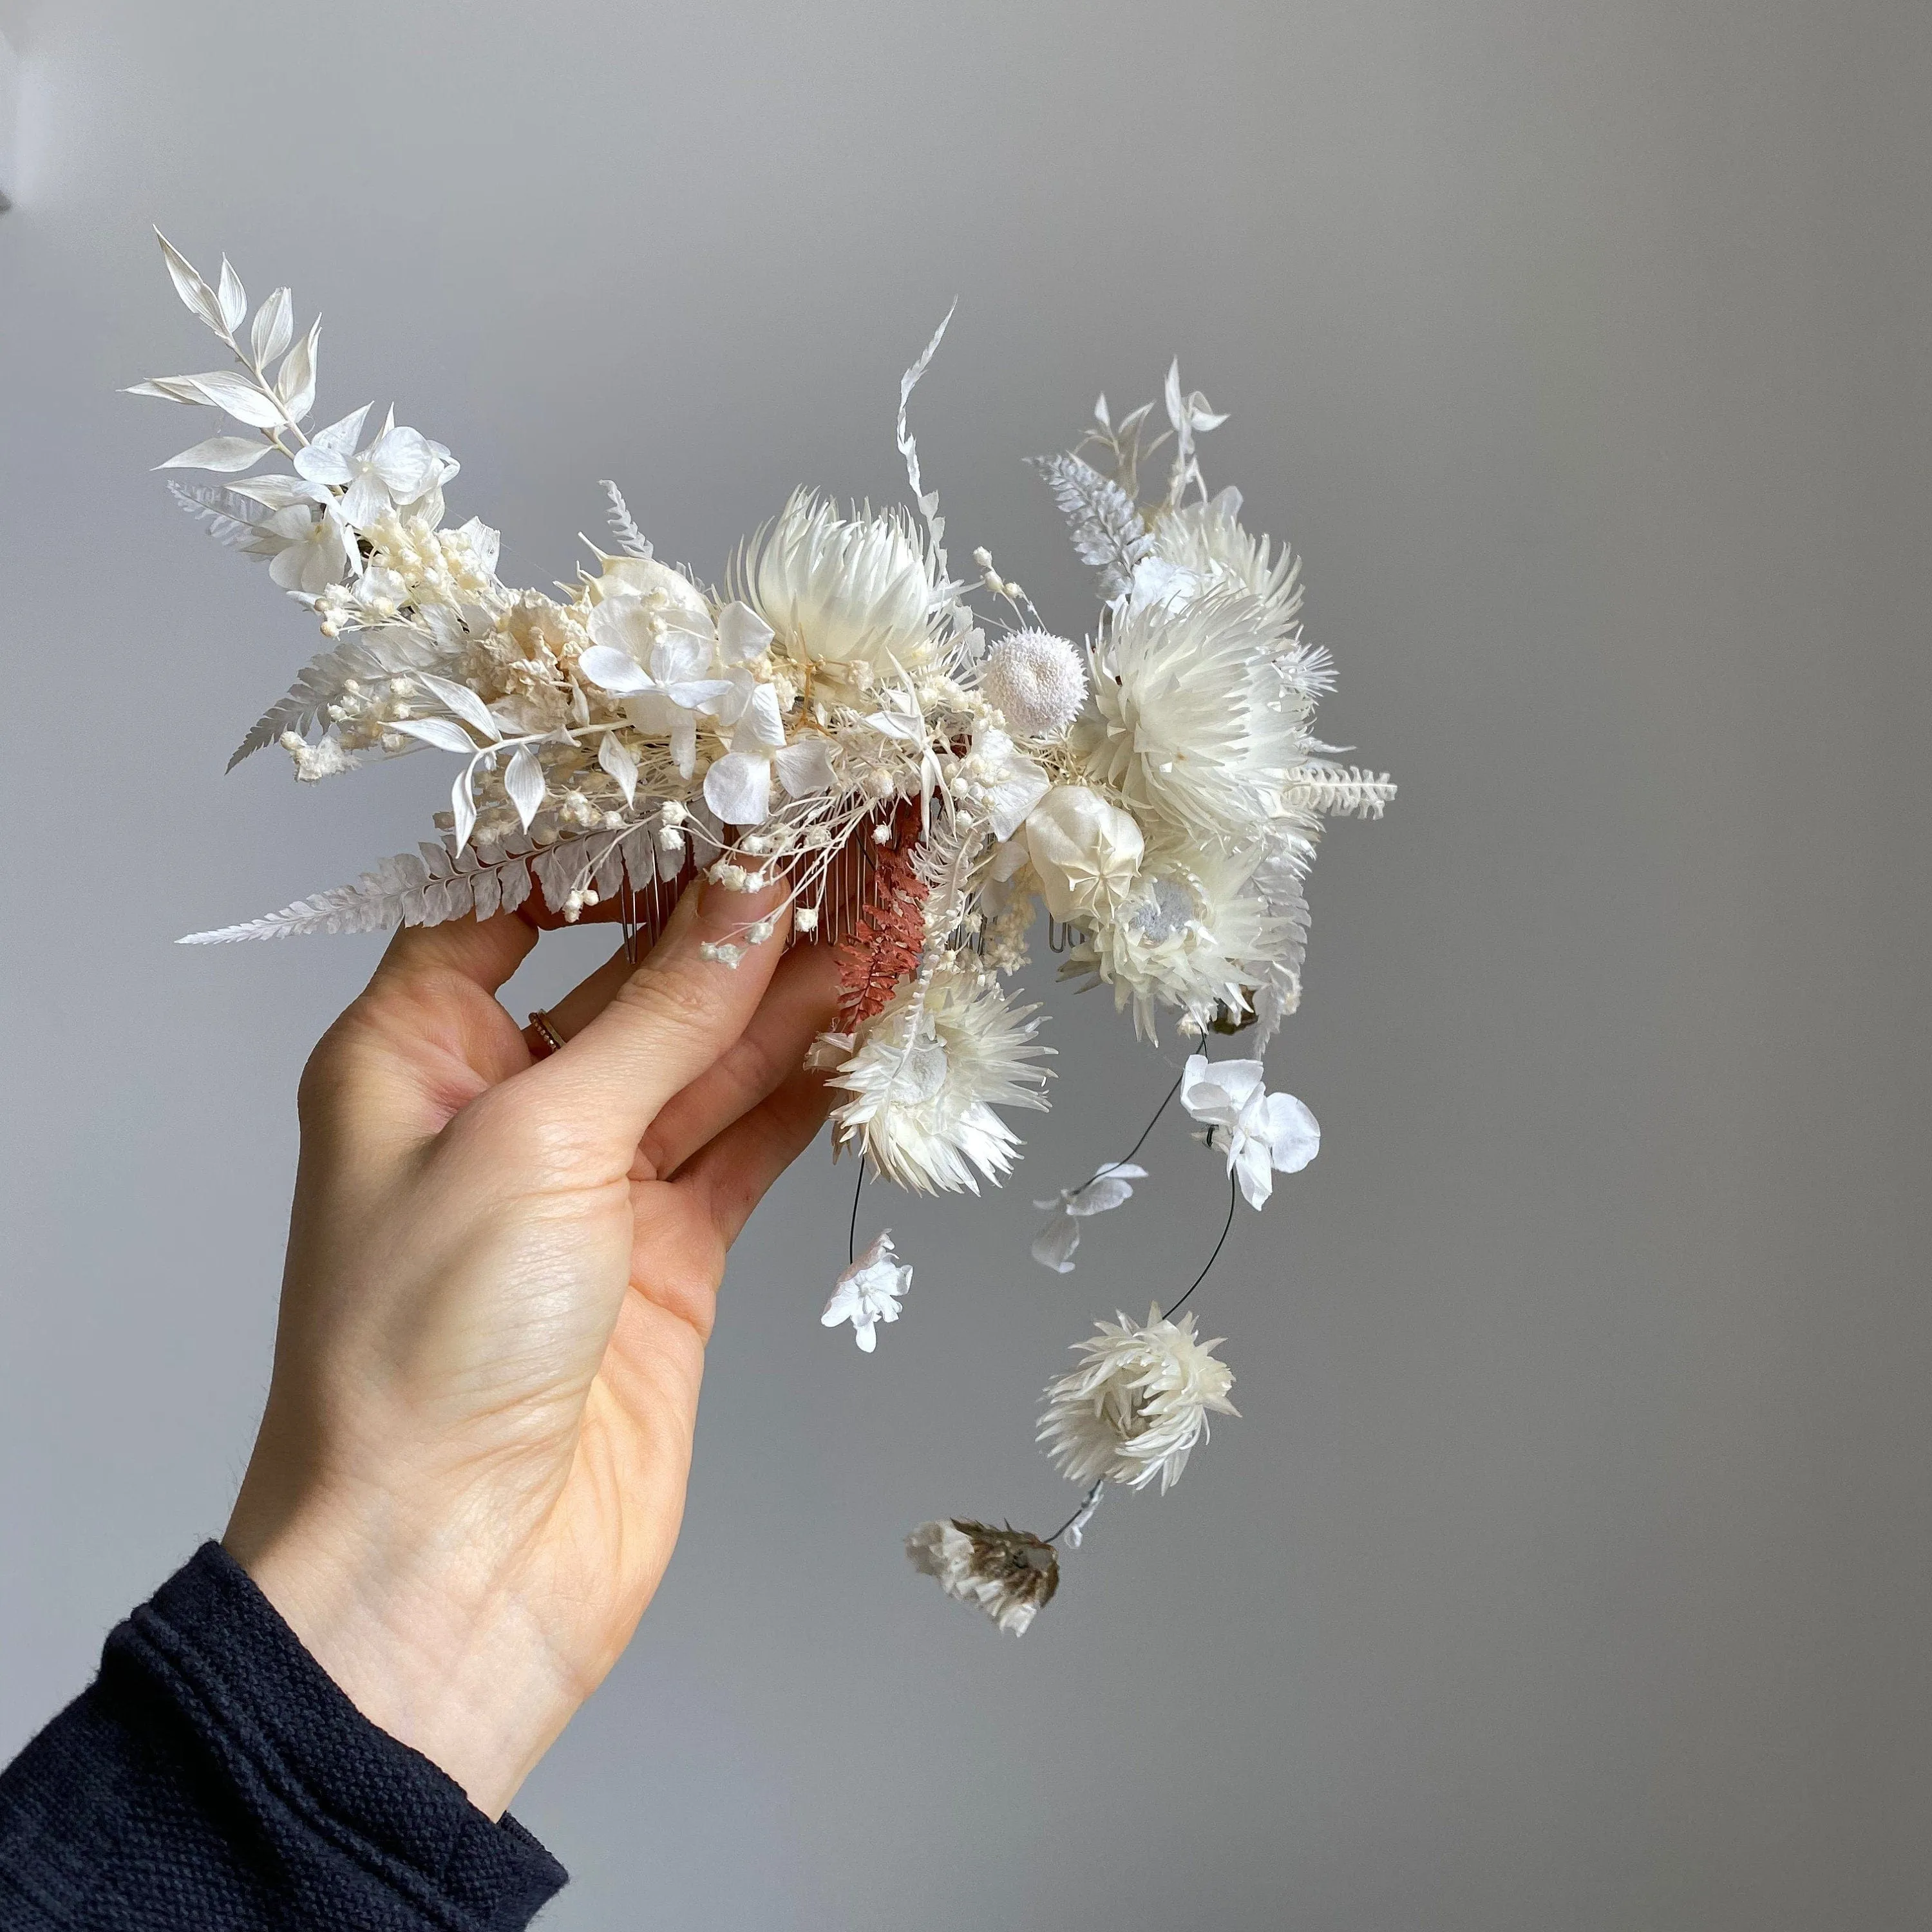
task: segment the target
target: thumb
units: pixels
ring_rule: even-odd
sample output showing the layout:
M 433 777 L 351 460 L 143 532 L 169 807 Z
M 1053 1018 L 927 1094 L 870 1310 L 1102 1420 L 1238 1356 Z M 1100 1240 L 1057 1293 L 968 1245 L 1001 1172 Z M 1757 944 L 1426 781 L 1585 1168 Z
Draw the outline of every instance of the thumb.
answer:
M 666 1102 L 708 1069 L 737 1041 L 753 1016 L 783 952 L 788 921 L 788 888 L 778 881 L 753 892 L 730 891 L 701 875 L 683 893 L 662 935 L 598 1014 L 561 1048 L 520 1076 L 516 1083 L 531 1106 L 570 1120 L 577 1131 L 628 1165 L 641 1137 Z

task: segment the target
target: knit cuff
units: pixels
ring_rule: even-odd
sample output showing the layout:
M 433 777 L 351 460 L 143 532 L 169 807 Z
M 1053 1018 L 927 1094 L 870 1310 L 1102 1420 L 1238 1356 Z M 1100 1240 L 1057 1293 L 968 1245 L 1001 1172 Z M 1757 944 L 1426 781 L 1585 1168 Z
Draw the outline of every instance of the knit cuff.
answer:
M 218 1544 L 211 1541 L 109 1638 L 103 1655 L 103 1686 L 126 1674 L 167 1700 L 219 1761 L 247 1808 L 268 1822 L 277 1816 L 320 1839 L 418 1912 L 426 1923 L 460 1932 L 518 1932 L 568 1880 L 564 1868 L 514 1819 L 490 1820 L 437 1765 L 369 1721 L 327 1675 L 244 1570 Z

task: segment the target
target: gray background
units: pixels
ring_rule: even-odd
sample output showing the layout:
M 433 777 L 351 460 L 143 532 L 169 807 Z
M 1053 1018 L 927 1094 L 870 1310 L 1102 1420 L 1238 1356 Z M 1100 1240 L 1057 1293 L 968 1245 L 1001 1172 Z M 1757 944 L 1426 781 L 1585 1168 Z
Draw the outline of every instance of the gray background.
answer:
M 1025 1197 L 1114 1154 L 1165 1086 L 1110 1011 L 1054 998 L 1064 1055 L 1049 1149 L 992 1202 L 886 1205 L 919 1274 L 908 1318 L 866 1360 L 815 1320 L 843 1235 L 847 1187 L 821 1147 L 753 1222 L 714 1352 L 682 1545 L 638 1642 L 518 1806 L 576 1873 L 555 1928 L 1890 1928 L 1925 1922 L 1931 1876 L 1927 1395 L 1928 14 L 1922 6 L 1348 0 L 1348 4 L 269 6 L 4 0 L 27 58 L 22 205 L 0 219 L 0 664 L 4 666 L 8 1200 L 0 1370 L 0 1751 L 10 1750 L 85 1680 L 106 1627 L 220 1526 L 262 1396 L 292 1152 L 291 1091 L 307 1046 L 368 968 L 365 939 L 212 953 L 173 950 L 176 933 L 255 913 L 408 844 L 445 782 L 432 758 L 298 794 L 265 759 L 223 779 L 238 733 L 313 647 L 257 572 L 196 536 L 145 466 L 205 431 L 113 386 L 209 360 L 145 231 L 326 315 L 323 407 L 376 398 L 451 443 L 458 513 L 506 532 L 505 568 L 541 584 L 572 568 L 617 476 L 664 553 L 715 572 L 795 481 L 889 498 L 901 488 L 890 439 L 898 372 L 958 292 L 917 423 L 962 553 L 977 541 L 1066 628 L 1088 621 L 1088 593 L 1040 487 L 1018 465 L 1077 432 L 1096 388 L 1136 400 L 1170 355 L 1233 415 L 1208 463 L 1306 551 L 1312 634 L 1336 650 L 1330 734 L 1399 776 L 1390 819 L 1340 828 L 1315 880 L 1310 995 L 1275 1057 L 1325 1148 L 1203 1292 L 1209 1331 L 1228 1336 L 1244 1419 L 1219 1430 L 1178 1491 L 1109 1503 L 1060 1600 L 1017 1644 L 914 1578 L 902 1532 L 936 1514 L 1009 1514 L 1044 1527 L 1067 1502 L 1029 1440 L 1039 1387 L 1090 1319 L 1148 1298 L 1190 1268 L 1217 1220 L 1221 1183 L 1173 1126 L 1154 1143 L 1160 1178 L 1054 1280 L 1028 1261 Z M 550 946 L 512 998 L 535 1004 L 588 964 L 584 936 Z

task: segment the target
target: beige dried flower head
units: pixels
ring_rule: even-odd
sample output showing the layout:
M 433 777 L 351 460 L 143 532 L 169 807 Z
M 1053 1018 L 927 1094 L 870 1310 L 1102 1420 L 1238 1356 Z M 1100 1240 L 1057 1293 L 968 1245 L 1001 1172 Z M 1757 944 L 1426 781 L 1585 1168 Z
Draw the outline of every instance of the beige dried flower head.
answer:
M 1228 1396 L 1233 1372 L 1212 1354 L 1220 1342 L 1198 1340 L 1191 1311 L 1178 1322 L 1162 1317 L 1156 1305 L 1143 1326 L 1120 1314 L 1117 1325 L 1100 1322 L 1096 1334 L 1072 1346 L 1082 1364 L 1048 1385 L 1039 1436 L 1069 1479 L 1084 1484 L 1104 1479 L 1138 1490 L 1158 1478 L 1163 1492 L 1178 1478 L 1196 1442 L 1207 1432 L 1208 1412 L 1238 1414 Z
M 906 1538 L 906 1553 L 916 1570 L 935 1579 L 950 1596 L 982 1609 L 1000 1630 L 1023 1634 L 1038 1612 L 1055 1594 L 1059 1579 L 1058 1556 L 1051 1545 L 1028 1533 L 965 1519 L 923 1523 Z

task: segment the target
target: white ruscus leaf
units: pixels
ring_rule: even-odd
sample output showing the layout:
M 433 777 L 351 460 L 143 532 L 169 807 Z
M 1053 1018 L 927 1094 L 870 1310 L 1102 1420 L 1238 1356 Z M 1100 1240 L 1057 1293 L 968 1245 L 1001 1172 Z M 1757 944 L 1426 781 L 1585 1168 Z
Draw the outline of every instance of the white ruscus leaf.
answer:
M 165 400 L 194 406 L 202 406 L 205 400 L 190 387 L 184 378 L 165 377 L 147 380 L 126 387 L 122 392 L 133 395 Z
M 506 790 L 526 832 L 543 802 L 546 789 L 543 772 L 534 747 L 527 743 L 519 746 L 512 756 L 505 777 Z
M 454 821 L 453 837 L 459 848 L 466 845 L 476 820 L 477 811 L 473 794 L 473 766 L 467 762 L 452 784 L 452 806 Z
M 320 318 L 315 319 L 306 334 L 287 352 L 275 379 L 275 392 L 290 422 L 301 422 L 313 406 L 316 394 L 317 352 Z
M 394 720 L 394 729 L 437 748 L 470 756 L 478 748 L 466 732 L 452 720 L 439 718 Z
M 259 439 L 217 435 L 187 448 L 154 467 L 159 470 L 191 468 L 224 472 L 240 472 L 253 466 L 267 452 L 269 446 Z
M 195 391 L 202 400 L 220 409 L 238 421 L 254 428 L 269 429 L 279 426 L 284 420 L 283 412 L 274 398 L 265 393 L 249 378 L 232 370 L 214 370 L 173 380 Z
M 156 228 L 155 231 L 173 284 L 184 305 L 218 335 L 226 339 L 228 332 L 218 296 L 179 251 Z
M 598 762 L 602 769 L 615 781 L 624 794 L 627 805 L 634 805 L 639 771 L 638 761 L 615 731 L 605 732 L 599 747 Z
M 424 672 L 418 678 L 424 688 L 448 706 L 453 713 L 474 728 L 491 742 L 501 740 L 501 728 L 478 695 L 470 688 L 438 675 Z
M 248 304 L 244 285 L 225 255 L 221 260 L 217 298 L 226 334 L 231 335 L 247 316 Z
M 257 310 L 251 327 L 250 346 L 256 367 L 263 369 L 288 348 L 292 336 L 292 313 L 291 291 L 283 286 L 274 290 Z

